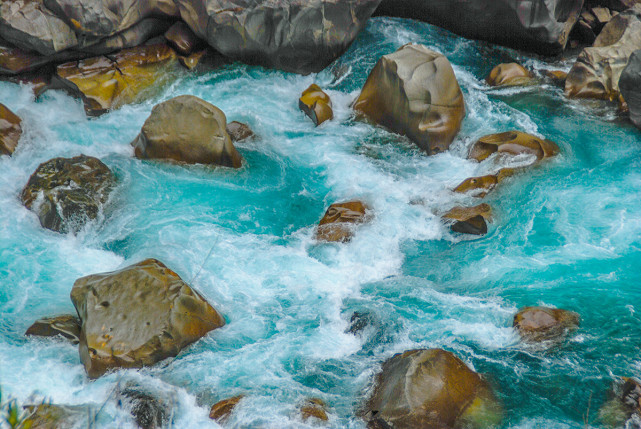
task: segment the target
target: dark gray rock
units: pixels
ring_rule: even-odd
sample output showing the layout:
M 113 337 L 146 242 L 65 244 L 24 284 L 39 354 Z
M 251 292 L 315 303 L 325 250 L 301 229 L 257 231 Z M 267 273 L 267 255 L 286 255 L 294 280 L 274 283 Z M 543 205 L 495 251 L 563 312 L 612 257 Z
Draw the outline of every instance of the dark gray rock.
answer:
M 619 82 L 619 88 L 621 93 L 629 108 L 630 119 L 636 127 L 641 128 L 641 49 L 632 53 L 625 68 L 622 73 Z
M 163 427 L 163 423 L 167 422 L 170 412 L 169 405 L 152 393 L 130 382 L 126 387 L 122 389 L 119 393 L 118 405 L 129 410 L 137 426 L 142 429 L 157 429 Z

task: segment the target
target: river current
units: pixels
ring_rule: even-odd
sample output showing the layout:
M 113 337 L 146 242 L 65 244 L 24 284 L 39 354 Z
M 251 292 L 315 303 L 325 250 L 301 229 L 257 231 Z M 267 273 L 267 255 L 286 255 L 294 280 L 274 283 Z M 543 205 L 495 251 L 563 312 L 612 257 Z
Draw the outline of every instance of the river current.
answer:
M 328 404 L 330 428 L 365 428 L 356 414 L 384 360 L 407 349 L 437 347 L 450 350 L 490 381 L 505 408 L 504 428 L 570 428 L 599 427 L 597 415 L 615 376 L 641 376 L 641 148 L 639 131 L 616 114 L 616 106 L 567 100 L 560 89 L 545 81 L 523 88 L 489 89 L 483 79 L 497 63 L 517 61 L 536 71 L 571 68 L 571 59 L 551 63 L 507 49 L 468 40 L 427 24 L 401 19 L 373 18 L 346 54 L 322 73 L 302 76 L 234 63 L 202 74 L 185 74 L 148 101 L 88 119 L 79 100 L 54 90 L 35 101 L 29 87 L 0 82 L 0 101 L 23 118 L 24 135 L 13 157 L 0 156 L 0 386 L 23 403 L 42 398 L 57 404 L 102 406 L 96 427 L 134 427 L 130 417 L 110 399 L 116 384 L 132 380 L 172 399 L 171 426 L 177 428 L 217 427 L 207 416 L 212 403 L 239 394 L 246 394 L 228 423 L 231 427 L 301 428 L 315 425 L 301 421 L 297 408 L 305 398 L 318 397 Z M 68 295 L 76 278 L 117 269 L 150 257 L 159 258 L 195 288 L 225 316 L 227 323 L 175 357 L 147 369 L 115 372 L 93 381 L 86 378 L 76 347 L 63 341 L 24 338 L 23 332 L 37 318 L 75 312 Z M 467 115 L 451 151 L 426 157 L 407 139 L 354 119 L 350 106 L 378 58 L 410 42 L 421 43 L 448 56 L 465 96 Z M 221 108 L 229 119 L 248 123 L 260 138 L 236 145 L 246 161 L 240 170 L 168 164 L 136 160 L 130 145 L 155 104 L 181 94 L 194 94 Z M 18 196 L 37 165 L 54 157 L 83 154 L 98 157 L 116 173 L 119 184 L 103 216 L 75 235 L 43 230 L 34 214 L 23 207 Z M 465 178 L 483 174 L 480 164 L 466 159 L 467 150 L 479 136 L 516 129 L 556 141 L 562 154 L 508 180 L 485 198 L 495 211 L 488 235 L 472 238 L 452 233 L 438 216 L 455 205 L 476 205 L 479 200 L 450 191 Z M 582 326 L 561 345 L 546 350 L 523 344 L 511 326 L 515 311 L 526 305 L 547 305 L 579 312 Z M 360 227 L 350 244 L 316 244 L 313 229 L 331 202 L 362 199 L 374 210 L 373 221 Z M 315 81 L 332 97 L 335 119 L 317 127 L 297 108 L 299 94 Z M 357 335 L 347 332 L 353 312 L 366 313 L 370 325 Z

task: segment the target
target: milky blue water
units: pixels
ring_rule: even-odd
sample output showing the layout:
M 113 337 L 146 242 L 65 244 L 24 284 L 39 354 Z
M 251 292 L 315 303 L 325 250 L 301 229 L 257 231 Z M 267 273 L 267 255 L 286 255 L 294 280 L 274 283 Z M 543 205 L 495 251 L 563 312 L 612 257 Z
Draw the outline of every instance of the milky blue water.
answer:
M 571 59 L 550 63 L 506 49 L 466 40 L 429 25 L 406 20 L 375 18 L 343 57 L 319 75 L 301 76 L 236 64 L 203 74 L 185 74 L 151 100 L 92 119 L 85 118 L 81 102 L 59 92 L 50 92 L 36 102 L 27 86 L 0 82 L 0 100 L 23 118 L 24 135 L 14 156 L 0 157 L 0 386 L 25 403 L 33 395 L 57 403 L 102 406 L 98 427 L 133 427 L 130 418 L 109 399 L 116 383 L 133 380 L 173 400 L 172 427 L 217 427 L 207 416 L 212 402 L 242 393 L 247 394 L 228 423 L 230 427 L 313 427 L 301 421 L 296 407 L 307 397 L 320 397 L 329 405 L 330 427 L 364 428 L 356 415 L 383 360 L 410 348 L 440 347 L 452 351 L 491 381 L 506 410 L 503 428 L 598 428 L 597 414 L 616 375 L 641 376 L 641 252 L 641 135 L 608 105 L 567 101 L 559 88 L 545 82 L 527 88 L 490 90 L 482 80 L 495 64 L 516 60 L 538 71 L 571 67 Z M 23 338 L 24 330 L 39 317 L 75 312 L 68 296 L 74 281 L 80 276 L 117 269 L 150 257 L 159 258 L 195 287 L 226 317 L 227 323 L 172 359 L 145 370 L 118 371 L 91 382 L 86 376 L 75 347 L 62 341 Z M 353 120 L 350 105 L 377 59 L 408 42 L 422 43 L 449 57 L 466 98 L 467 116 L 451 151 L 428 158 L 402 137 Z M 261 138 L 237 145 L 246 161 L 241 170 L 137 161 L 130 146 L 154 104 L 180 94 L 194 94 L 220 107 L 230 120 L 246 121 Z M 83 153 L 101 158 L 116 174 L 120 183 L 103 217 L 76 235 L 62 235 L 41 228 L 36 216 L 21 205 L 18 195 L 37 165 L 51 158 Z M 455 205 L 479 203 L 474 198 L 450 192 L 462 179 L 484 173 L 484 166 L 464 159 L 468 149 L 477 137 L 514 128 L 557 141 L 561 156 L 507 180 L 486 199 L 496 213 L 488 235 L 472 239 L 451 233 L 438 216 Z M 513 313 L 525 305 L 548 305 L 580 312 L 582 327 L 560 346 L 547 350 L 524 345 L 511 328 Z M 347 244 L 315 244 L 314 227 L 330 203 L 360 198 L 373 208 L 376 216 Z M 313 81 L 324 87 L 334 102 L 335 119 L 317 128 L 296 107 L 299 94 Z M 353 311 L 368 313 L 371 323 L 359 336 L 346 333 Z

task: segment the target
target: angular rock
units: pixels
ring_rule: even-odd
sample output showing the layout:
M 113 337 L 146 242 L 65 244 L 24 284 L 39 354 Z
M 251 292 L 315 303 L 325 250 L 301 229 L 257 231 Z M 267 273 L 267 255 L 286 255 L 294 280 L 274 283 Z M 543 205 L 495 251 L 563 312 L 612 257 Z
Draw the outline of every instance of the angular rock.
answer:
M 258 0 L 176 0 L 182 18 L 196 34 L 224 56 L 250 64 L 257 64 L 292 72 L 307 74 L 321 71 L 345 51 L 364 27 L 367 20 L 376 8 L 381 0 L 292 0 L 288 1 Z
M 602 7 L 595 7 L 590 10 L 596 19 L 596 23 L 600 25 L 600 26 L 604 26 L 606 24 L 612 19 L 612 15 L 609 9 Z
M 246 139 L 250 139 L 255 137 L 254 133 L 248 125 L 237 121 L 232 121 L 226 125 L 226 130 L 230 137 L 233 142 L 241 141 Z
M 624 102 L 627 106 L 630 118 L 632 122 L 637 128 L 641 128 L 641 49 L 633 52 L 629 59 L 627 64 L 621 75 L 619 82 L 619 86 Z
M 165 44 L 153 44 L 123 50 L 111 56 L 100 56 L 81 61 L 67 63 L 57 66 L 56 85 L 83 99 L 86 113 L 93 116 L 102 114 L 112 109 L 117 109 L 123 105 L 139 101 L 153 89 L 157 90 L 158 87 L 178 65 L 178 59 L 174 51 Z
M 324 122 L 333 118 L 332 104 L 328 95 L 316 84 L 312 84 L 304 91 L 299 99 L 299 107 L 307 116 L 311 118 L 315 125 L 317 126 Z
M 141 132 L 131 144 L 134 148 L 136 157 L 143 159 L 164 159 L 190 163 L 213 164 L 229 167 L 238 168 L 242 166 L 242 158 L 235 148 L 226 130 L 226 118 L 223 112 L 213 105 L 197 97 L 189 95 L 182 95 L 154 106 L 150 115 L 143 125 Z
M 514 155 L 528 154 L 536 156 L 537 161 L 557 155 L 560 152 L 558 146 L 550 140 L 542 139 L 532 135 L 518 131 L 508 131 L 503 133 L 488 135 L 481 138 L 473 145 L 468 155 L 468 158 L 483 161 L 492 154 L 496 152 L 503 153 L 508 153 Z
M 326 406 L 325 402 L 318 398 L 308 398 L 302 405 L 300 409 L 301 415 L 303 421 L 307 421 L 308 419 L 313 418 L 322 421 L 328 421 L 328 416 L 326 410 L 327 406 Z
M 531 73 L 518 63 L 508 63 L 506 64 L 500 64 L 494 68 L 492 70 L 486 79 L 486 83 L 490 86 L 513 86 L 528 85 L 533 81 L 533 77 Z
M 337 242 L 347 242 L 353 237 L 355 224 L 363 223 L 367 220 L 366 215 L 368 208 L 365 204 L 359 201 L 351 201 L 342 203 L 334 203 L 328 208 L 324 216 L 319 223 L 316 232 L 316 240 L 320 241 Z
M 429 49 L 422 45 L 409 44 L 402 47 L 395 52 L 381 57 L 370 74 L 358 98 L 354 104 L 354 110 L 373 121 L 409 138 L 429 155 L 447 150 L 458 132 L 465 114 L 465 109 L 463 96 L 451 66 L 446 57 Z
M 638 426 L 634 424 L 629 425 L 625 423 L 634 418 L 637 422 L 641 417 L 641 383 L 635 378 L 622 377 L 614 381 L 612 390 L 609 394 L 609 398 L 599 411 L 599 417 L 600 423 L 607 425 L 609 427 L 618 428 L 629 427 L 633 428 Z
M 501 422 L 501 406 L 494 395 L 490 386 L 481 376 L 470 369 L 452 353 L 439 349 L 419 349 L 397 354 L 383 364 L 382 370 L 377 379 L 373 394 L 366 404 L 364 416 L 370 427 L 381 428 L 429 428 L 490 427 Z
M 80 357 L 90 378 L 97 378 L 113 368 L 138 368 L 152 365 L 166 358 L 175 356 L 185 347 L 201 338 L 208 332 L 225 324 L 224 318 L 199 294 L 188 285 L 174 272 L 158 260 L 148 259 L 117 271 L 86 276 L 75 281 L 71 293 L 71 299 L 82 322 L 79 349 Z
M 53 337 L 60 336 L 70 340 L 73 344 L 77 344 L 79 341 L 80 329 L 80 321 L 75 315 L 63 315 L 55 317 L 39 319 L 30 326 L 25 333 L 25 335 L 30 336 Z
M 376 14 L 402 17 L 422 20 L 444 28 L 467 38 L 478 39 L 544 54 L 559 54 L 565 47 L 569 33 L 577 20 L 583 5 L 583 0 L 516 0 L 506 1 L 484 0 L 382 0 Z
M 0 102 L 0 154 L 12 155 L 17 145 L 22 134 L 22 129 L 21 124 L 22 120 L 3 104 Z
M 557 309 L 546 307 L 524 307 L 514 316 L 513 325 L 525 341 L 532 342 L 537 342 L 562 338 L 569 331 L 576 329 L 579 325 L 580 319 L 578 314 L 574 312 L 561 309 Z
M 173 47 L 178 53 L 185 56 L 189 56 L 193 52 L 199 41 L 198 37 L 191 30 L 184 22 L 180 21 L 170 27 L 164 35 L 169 45 Z
M 209 417 L 219 423 L 224 423 L 230 416 L 236 406 L 245 395 L 239 395 L 220 401 L 212 406 L 210 412 Z
M 593 46 L 584 49 L 568 74 L 565 84 L 565 95 L 572 98 L 590 98 L 610 100 L 617 100 L 619 93 L 619 79 L 632 53 L 641 46 L 641 4 L 637 4 L 632 8 L 620 13 L 610 20 L 596 39 Z
M 108 199 L 110 194 L 116 183 L 115 177 L 109 168 L 97 158 L 82 155 L 72 158 L 55 158 L 41 164 L 31 176 L 21 195 L 21 199 L 24 205 L 38 215 L 41 225 L 45 228 L 60 232 L 74 232 L 83 227 L 86 222 L 97 218 L 98 214 Z
M 487 204 L 484 203 L 473 207 L 455 207 L 442 216 L 444 218 L 455 222 L 451 226 L 452 231 L 460 233 L 478 235 L 483 235 L 487 233 L 487 223 L 485 222 L 491 221 L 491 207 Z

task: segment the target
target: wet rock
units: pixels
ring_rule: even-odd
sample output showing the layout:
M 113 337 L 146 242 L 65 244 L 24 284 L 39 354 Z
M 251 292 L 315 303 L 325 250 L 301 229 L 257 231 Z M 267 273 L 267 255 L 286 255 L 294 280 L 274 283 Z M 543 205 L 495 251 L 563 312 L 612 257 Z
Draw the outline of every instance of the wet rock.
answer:
M 485 175 L 487 176 L 474 177 L 466 179 L 453 190 L 454 192 L 461 193 L 470 193 L 474 196 L 482 198 L 486 196 L 489 192 L 493 190 L 499 182 L 499 175 Z
M 235 148 L 226 130 L 226 118 L 224 113 L 215 106 L 197 97 L 189 95 L 182 95 L 154 106 L 150 116 L 145 122 L 140 133 L 135 140 L 131 143 L 134 148 L 136 157 L 143 159 L 162 159 L 190 163 L 213 164 L 229 167 L 238 168 L 242 166 L 242 158 Z
M 490 74 L 486 77 L 486 83 L 490 86 L 514 86 L 527 85 L 533 82 L 533 77 L 530 72 L 518 63 L 508 63 L 506 64 L 500 64 L 491 70 Z
M 599 418 L 600 422 L 610 427 L 618 428 L 627 427 L 634 428 L 639 426 L 634 424 L 628 425 L 628 423 L 631 419 L 635 419 L 637 423 L 641 418 L 641 383 L 635 378 L 622 377 L 614 381 L 609 398 L 599 411 Z
M 230 416 L 236 406 L 245 395 L 239 395 L 220 401 L 212 406 L 210 412 L 209 417 L 219 423 L 224 423 Z
M 180 21 L 171 26 L 164 35 L 169 45 L 173 47 L 178 53 L 185 56 L 189 56 L 193 52 L 199 41 L 198 37 L 191 30 L 184 22 Z
M 337 242 L 347 242 L 353 237 L 355 224 L 359 224 L 366 221 L 366 215 L 368 208 L 365 204 L 359 201 L 351 201 L 342 203 L 335 203 L 329 206 L 316 231 L 316 240 L 320 241 Z
M 180 64 L 189 70 L 193 70 L 199 65 L 201 61 L 207 54 L 207 50 L 201 50 L 203 51 L 195 52 L 188 56 L 180 56 L 179 59 Z
M 480 162 L 484 160 L 494 153 L 507 153 L 513 155 L 527 154 L 536 156 L 537 161 L 557 155 L 560 152 L 558 146 L 550 140 L 542 139 L 532 135 L 518 131 L 510 131 L 501 133 L 484 136 L 477 141 L 472 147 L 468 155 L 468 159 L 474 159 Z
M 26 417 L 20 428 L 41 429 L 56 429 L 73 428 L 82 422 L 86 422 L 87 417 L 91 411 L 86 406 L 66 406 L 42 403 L 37 405 L 27 405 L 23 407 L 29 414 Z
M 248 125 L 237 121 L 232 121 L 226 125 L 226 130 L 230 137 L 233 142 L 235 142 L 253 138 L 256 137 L 254 133 Z
M 612 100 L 617 100 L 619 93 L 619 79 L 632 53 L 641 46 L 641 3 L 632 8 L 620 13 L 610 20 L 596 39 L 593 46 L 584 49 L 568 74 L 565 85 L 565 95 L 572 98 L 590 98 Z
M 544 74 L 548 78 L 556 85 L 562 87 L 566 86 L 565 85 L 565 81 L 567 77 L 567 72 L 562 71 L 558 70 L 546 70 Z
M 12 155 L 17 145 L 22 134 L 21 119 L 8 108 L 4 104 L 0 103 L 0 154 Z
M 354 110 L 375 122 L 409 138 L 430 155 L 447 150 L 458 132 L 465 114 L 465 109 L 463 96 L 451 66 L 446 57 L 429 49 L 422 45 L 408 44 L 391 54 L 385 55 L 379 60 L 370 74 L 358 98 L 354 104 Z
M 328 421 L 328 416 L 326 410 L 327 406 L 321 399 L 317 398 L 308 398 L 301 407 L 300 410 L 303 421 L 307 421 L 311 418 L 316 419 L 322 421 Z
M 178 59 L 174 51 L 165 44 L 153 44 L 123 50 L 110 56 L 101 56 L 75 62 L 66 63 L 57 67 L 56 85 L 83 99 L 86 114 L 96 116 L 123 105 L 139 101 L 152 94 L 152 90 L 158 90 L 164 80 L 168 79 L 171 71 L 178 67 Z
M 637 128 L 641 128 L 641 49 L 632 53 L 626 66 L 622 73 L 619 81 L 619 85 L 623 101 L 627 107 L 631 121 Z
M 46 57 L 32 52 L 28 52 L 0 41 L 0 75 L 17 75 L 34 70 L 48 63 L 49 59 Z
M 371 428 L 420 428 L 487 427 L 500 424 L 501 419 L 501 407 L 490 386 L 481 376 L 470 369 L 452 353 L 439 349 L 421 349 L 408 351 L 394 356 L 383 364 L 382 370 L 378 377 L 373 394 L 366 404 L 364 416 Z
M 324 122 L 333 118 L 332 104 L 328 95 L 316 84 L 312 84 L 304 91 L 299 99 L 299 107 L 307 116 L 311 118 L 315 125 L 317 126 Z
M 188 286 L 177 274 L 156 259 L 148 259 L 117 271 L 87 276 L 76 280 L 71 291 L 71 299 L 82 322 L 79 349 L 80 357 L 90 378 L 97 378 L 109 370 L 117 368 L 136 368 L 152 365 L 166 358 L 175 356 L 185 347 L 201 338 L 208 332 L 225 324 L 223 317 L 199 294 Z
M 116 178 L 106 165 L 96 158 L 81 155 L 73 158 L 55 158 L 41 164 L 31 176 L 21 195 L 23 204 L 38 215 L 41 225 L 45 228 L 60 232 L 74 232 L 83 227 L 86 222 L 96 219 L 100 211 L 108 199 L 111 191 L 115 186 Z
M 487 204 L 484 203 L 473 207 L 455 207 L 442 216 L 444 219 L 454 221 L 451 226 L 452 231 L 460 233 L 476 235 L 483 235 L 487 233 L 487 222 L 491 221 L 492 215 L 491 207 Z
M 158 429 L 163 427 L 163 423 L 167 421 L 170 410 L 168 405 L 152 394 L 137 386 L 131 384 L 120 391 L 119 405 L 124 406 L 129 410 L 135 421 L 137 426 L 142 429 Z
M 24 334 L 28 336 L 53 337 L 60 336 L 70 340 L 73 344 L 77 344 L 79 342 L 80 328 L 80 321 L 75 315 L 64 315 L 55 317 L 39 319 L 30 326 Z
M 583 0 L 522 0 L 506 1 L 484 0 L 382 0 L 376 14 L 402 17 L 422 20 L 444 28 L 467 38 L 483 40 L 516 48 L 544 54 L 558 54 L 565 48 L 569 33 L 576 22 L 583 5 Z
M 198 36 L 223 55 L 249 64 L 257 64 L 292 72 L 303 73 L 319 72 L 347 50 L 381 0 L 293 0 L 285 2 L 269 0 L 243 1 L 233 0 L 216 0 L 205 2 L 201 0 L 176 0 L 182 18 Z
M 356 311 L 351 315 L 350 320 L 350 326 L 346 332 L 348 333 L 357 334 L 362 331 L 371 324 L 372 320 L 372 316 L 367 312 L 360 312 Z
M 579 325 L 580 319 L 577 313 L 570 311 L 545 307 L 524 307 L 514 316 L 513 325 L 525 341 L 532 342 L 537 342 L 558 339 L 565 335 L 568 331 L 576 329 Z

